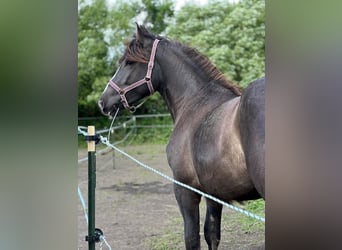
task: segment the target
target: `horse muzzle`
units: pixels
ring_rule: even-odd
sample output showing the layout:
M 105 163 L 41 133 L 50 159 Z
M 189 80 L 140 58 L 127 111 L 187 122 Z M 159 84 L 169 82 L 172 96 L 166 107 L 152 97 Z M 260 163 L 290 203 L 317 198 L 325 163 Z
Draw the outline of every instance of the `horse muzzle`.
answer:
M 114 104 L 110 106 L 106 107 L 106 106 L 103 100 L 101 98 L 98 102 L 98 106 L 102 114 L 106 116 L 112 116 L 112 114 L 114 114 L 119 107 L 121 105 L 116 105 Z

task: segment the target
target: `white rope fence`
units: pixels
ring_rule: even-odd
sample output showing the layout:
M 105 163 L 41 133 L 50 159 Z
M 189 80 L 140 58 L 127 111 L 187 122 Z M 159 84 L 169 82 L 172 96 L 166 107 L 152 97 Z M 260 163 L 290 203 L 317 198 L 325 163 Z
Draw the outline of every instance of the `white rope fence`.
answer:
M 199 190 L 188 185 L 178 181 L 171 177 L 170 177 L 159 171 L 154 169 L 151 167 L 143 163 L 115 146 L 109 143 L 108 139 L 100 135 L 100 139 L 103 144 L 108 146 L 135 162 L 140 166 L 145 168 L 162 177 L 184 188 L 188 189 L 205 197 L 225 206 L 233 210 L 241 213 L 258 220 L 265 222 L 265 218 L 262 217 L 254 214 L 241 208 L 234 206 L 223 201 L 213 196 L 203 192 Z
M 154 169 L 151 167 L 141 162 L 135 158 L 118 148 L 109 142 L 107 138 L 100 135 L 100 141 L 105 145 L 111 148 L 125 156 L 135 162 L 140 166 L 145 168 L 162 177 L 184 188 L 188 189 L 205 197 L 225 206 L 235 211 L 239 212 L 252 218 L 256 219 L 260 221 L 265 222 L 265 218 L 262 217 L 257 215 L 238 207 L 234 206 L 219 199 L 213 196 L 203 192 L 199 190 L 188 185 L 178 181 L 171 177 L 170 177 L 159 171 Z M 78 131 L 84 135 L 88 134 L 80 128 L 78 128 Z

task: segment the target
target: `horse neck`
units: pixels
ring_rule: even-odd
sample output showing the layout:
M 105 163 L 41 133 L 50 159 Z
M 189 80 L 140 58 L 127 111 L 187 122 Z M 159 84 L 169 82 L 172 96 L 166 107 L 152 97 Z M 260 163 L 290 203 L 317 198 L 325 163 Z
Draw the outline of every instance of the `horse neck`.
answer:
M 166 103 L 169 109 L 174 122 L 182 115 L 187 115 L 187 110 L 199 116 L 199 113 L 204 114 L 219 105 L 237 96 L 229 89 L 220 84 L 216 81 L 208 81 L 208 77 L 202 74 L 199 74 L 195 72 L 194 66 L 190 58 L 184 60 L 185 56 L 178 51 L 175 51 L 175 48 L 171 49 L 167 48 L 162 51 L 163 58 L 158 60 L 163 76 L 163 82 L 160 84 L 159 91 Z

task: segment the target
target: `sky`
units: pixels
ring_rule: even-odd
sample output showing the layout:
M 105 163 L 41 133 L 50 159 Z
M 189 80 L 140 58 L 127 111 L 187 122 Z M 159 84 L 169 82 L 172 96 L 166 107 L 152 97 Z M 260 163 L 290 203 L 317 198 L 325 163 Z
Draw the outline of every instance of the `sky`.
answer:
M 203 5 L 211 1 L 209 0 L 174 0 L 175 6 L 175 11 L 177 11 L 183 6 L 188 3 L 193 3 L 199 5 Z M 113 4 L 114 5 L 117 0 L 106 0 L 110 8 Z M 225 0 L 232 3 L 240 2 L 239 1 L 241 0 Z M 90 0 L 85 0 L 85 2 L 86 4 L 92 1 Z M 126 0 L 128 1 L 130 0 Z
M 199 4 L 204 4 L 208 2 L 208 0 L 174 0 L 175 4 L 175 8 L 176 12 L 178 10 L 184 5 L 189 2 L 191 2 Z M 115 4 L 116 0 L 107 0 L 107 1 L 110 7 L 111 6 L 114 4 Z
M 199 5 L 203 5 L 211 1 L 209 0 L 174 0 L 175 6 L 175 11 L 177 11 L 183 6 L 188 3 L 193 3 Z M 116 0 L 107 0 L 107 1 L 110 7 L 111 6 L 114 4 L 115 4 Z M 238 0 L 228 0 L 228 2 L 234 3 L 240 1 Z

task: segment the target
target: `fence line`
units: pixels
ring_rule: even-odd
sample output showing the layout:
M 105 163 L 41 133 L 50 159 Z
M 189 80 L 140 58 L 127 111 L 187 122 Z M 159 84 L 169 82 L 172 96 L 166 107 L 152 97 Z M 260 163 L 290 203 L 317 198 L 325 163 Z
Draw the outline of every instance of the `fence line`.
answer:
M 134 126 L 129 126 L 126 128 L 171 128 L 174 126 L 172 125 L 138 125 Z
M 137 118 L 143 118 L 160 117 L 168 117 L 172 116 L 168 113 L 164 113 L 166 114 L 149 114 L 133 115 Z M 81 121 L 90 120 L 97 120 L 105 118 L 103 116 L 101 117 L 78 117 L 78 120 L 83 120 Z M 122 116 L 120 117 L 129 118 L 133 116 L 131 116 Z
M 178 181 L 173 178 L 166 175 L 159 171 L 154 169 L 138 160 L 110 143 L 109 142 L 106 137 L 100 136 L 100 139 L 103 144 L 108 146 L 112 148 L 123 155 L 127 157 L 138 164 L 138 165 L 147 169 L 172 182 L 180 186 L 190 190 L 199 194 L 218 203 L 223 205 L 233 210 L 241 213 L 258 220 L 265 222 L 265 218 L 262 217 L 254 214 L 250 212 L 232 205 L 225 202 L 213 196 L 203 192 L 199 190 L 188 185 Z
M 157 170 L 156 170 L 149 166 L 141 162 L 135 158 L 115 146 L 109 142 L 107 138 L 100 135 L 100 139 L 101 143 L 107 146 L 112 148 L 116 151 L 120 153 L 138 164 L 139 166 L 143 167 L 176 184 L 190 190 L 199 194 L 218 203 L 223 205 L 235 211 L 239 212 L 248 216 L 255 219 L 265 222 L 265 218 L 262 217 L 254 214 L 241 208 L 234 206 L 219 199 L 213 196 L 203 192 L 199 190 L 188 185 L 178 181 L 173 178 L 168 176 Z M 80 129 L 78 130 L 83 132 L 81 133 L 85 135 L 87 135 L 88 134 Z
M 138 128 L 135 123 L 136 117 L 140 118 L 147 117 L 158 117 L 155 115 L 141 115 L 132 117 L 132 120 L 129 120 L 118 126 L 107 129 L 99 130 L 97 133 L 99 136 L 101 143 L 107 146 L 107 148 L 103 149 L 99 153 L 108 149 L 108 147 L 114 150 L 125 156 L 135 162 L 140 166 L 145 168 L 162 177 L 182 187 L 190 190 L 216 202 L 238 212 L 260 221 L 265 222 L 265 218 L 257 215 L 238 207 L 234 206 L 219 199 L 215 197 L 174 179 L 155 169 L 141 162 L 132 156 L 120 149 L 114 146 L 126 140 L 131 133 L 132 133 L 134 129 Z M 103 137 L 101 134 L 119 129 L 121 128 L 134 128 L 120 141 L 118 141 L 113 144 L 110 143 L 109 138 Z M 80 189 L 78 185 L 78 192 L 79 196 L 85 215 L 85 219 L 88 225 L 88 218 L 86 214 L 86 210 L 85 203 Z M 87 136 L 87 132 L 83 131 L 86 127 L 78 126 L 78 133 Z M 111 250 L 111 248 L 104 236 L 100 237 L 101 242 L 101 246 L 103 241 L 107 246 Z M 87 157 L 78 160 L 79 163 L 86 161 L 89 158 Z M 132 122 L 133 121 L 135 126 L 127 126 L 127 124 Z M 157 127 L 172 127 L 167 125 L 161 125 Z M 161 114 L 160 117 L 166 116 L 168 115 Z M 145 128 L 152 127 L 152 126 L 146 125 Z
M 139 118 L 143 118 L 158 117 L 168 117 L 172 116 L 168 113 L 169 114 L 149 114 L 135 115 L 135 117 Z
M 104 134 L 109 132 L 110 130 L 112 135 L 113 133 L 113 131 L 124 128 L 133 129 L 127 133 L 121 140 L 115 142 L 114 145 L 120 144 L 121 143 L 127 140 L 127 139 L 133 132 L 136 128 L 139 128 L 136 125 L 136 121 L 134 116 L 129 120 L 124 122 L 120 125 L 112 127 L 106 129 L 102 129 L 97 131 L 97 134 Z M 87 127 L 83 126 L 78 126 L 78 134 L 83 134 L 81 135 L 85 136 L 88 135 L 81 130 L 83 129 L 87 129 Z M 82 159 L 79 159 L 78 162 L 80 163 L 85 161 L 89 158 L 86 157 Z M 131 126 L 127 126 L 127 124 L 131 124 L 132 123 L 135 125 Z
M 126 124 L 135 123 L 135 116 L 132 116 L 134 117 L 130 117 L 132 118 L 124 122 L 120 125 L 109 128 L 103 129 L 97 131 L 98 134 L 108 133 L 111 130 L 115 130 L 119 129 L 124 128 L 128 125 Z M 78 128 L 83 129 L 87 129 L 87 127 L 85 126 L 78 126 Z
M 82 207 L 83 207 L 84 215 L 87 225 L 88 225 L 88 216 L 86 206 L 85 201 L 84 199 L 80 188 L 78 184 L 78 196 L 79 196 Z
M 114 142 L 113 145 L 117 145 L 124 142 L 133 134 L 135 135 L 130 139 L 132 140 L 128 143 L 128 144 L 133 140 L 136 133 L 136 129 L 150 129 L 167 128 L 171 129 L 174 125 L 170 123 L 171 124 L 163 124 L 145 125 L 141 125 L 137 124 L 137 119 L 146 118 L 170 117 L 172 116 L 169 114 L 141 114 L 143 115 L 138 115 L 126 116 L 123 118 L 129 118 L 129 119 L 116 126 L 112 126 L 108 128 L 97 130 L 97 134 L 104 134 L 110 132 L 113 134 L 115 133 L 113 132 L 121 129 L 130 129 L 130 130 L 127 134 L 125 130 L 125 132 L 123 138 Z M 79 117 L 79 120 L 92 120 L 92 117 Z M 88 128 L 85 126 L 78 126 L 78 133 L 81 134 L 79 131 L 83 129 L 85 130 Z M 84 157 L 83 161 L 87 160 Z M 96 118 L 98 117 L 93 117 Z

